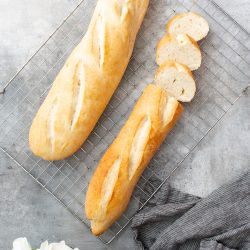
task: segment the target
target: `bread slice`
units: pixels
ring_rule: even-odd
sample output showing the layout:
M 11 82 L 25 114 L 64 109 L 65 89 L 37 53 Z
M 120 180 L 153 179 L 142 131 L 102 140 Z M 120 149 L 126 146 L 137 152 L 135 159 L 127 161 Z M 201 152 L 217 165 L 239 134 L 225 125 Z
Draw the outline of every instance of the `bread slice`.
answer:
M 168 23 L 166 27 L 167 32 L 172 35 L 176 36 L 180 34 L 186 34 L 188 35 L 196 41 L 198 41 L 202 39 L 208 34 L 209 30 L 209 26 L 206 20 L 198 14 L 193 12 L 188 12 L 186 13 L 178 14 L 173 17 Z
M 201 53 L 198 44 L 191 38 L 187 35 L 183 34 L 181 34 L 176 37 L 170 36 L 171 35 L 166 35 L 162 38 L 158 44 L 156 54 L 156 61 L 158 65 L 160 65 L 164 64 L 169 61 L 174 61 L 183 64 L 187 66 L 192 70 L 195 70 L 199 68 L 201 64 Z
M 178 100 L 184 102 L 190 102 L 193 98 L 195 94 L 196 90 L 196 85 L 192 75 L 192 72 L 185 66 L 175 62 L 169 62 L 160 66 L 156 73 L 155 78 L 155 84 L 165 89 L 169 95 L 174 97 Z

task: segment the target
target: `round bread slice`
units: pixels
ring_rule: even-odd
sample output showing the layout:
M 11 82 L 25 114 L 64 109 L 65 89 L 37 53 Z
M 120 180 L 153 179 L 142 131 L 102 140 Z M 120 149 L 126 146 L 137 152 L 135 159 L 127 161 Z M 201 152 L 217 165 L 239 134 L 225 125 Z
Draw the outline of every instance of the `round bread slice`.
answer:
M 196 41 L 198 41 L 202 39 L 208 34 L 209 30 L 209 26 L 206 20 L 198 14 L 193 12 L 188 12 L 186 13 L 178 14 L 173 17 L 168 23 L 166 27 L 167 32 L 175 37 L 180 34 L 186 34 L 188 35 Z
M 187 66 L 192 70 L 195 70 L 199 68 L 201 64 L 201 53 L 198 44 L 191 38 L 187 35 L 183 34 L 180 34 L 175 37 L 169 35 L 165 35 L 160 41 L 157 47 L 156 54 L 156 61 L 158 65 L 161 65 L 169 61 L 174 61 L 183 64 Z
M 155 84 L 165 89 L 170 96 L 174 97 L 178 100 L 184 102 L 190 102 L 193 98 L 195 94 L 196 90 L 196 85 L 192 75 L 192 72 L 185 66 L 175 62 L 169 62 L 160 66 L 156 73 L 155 78 Z

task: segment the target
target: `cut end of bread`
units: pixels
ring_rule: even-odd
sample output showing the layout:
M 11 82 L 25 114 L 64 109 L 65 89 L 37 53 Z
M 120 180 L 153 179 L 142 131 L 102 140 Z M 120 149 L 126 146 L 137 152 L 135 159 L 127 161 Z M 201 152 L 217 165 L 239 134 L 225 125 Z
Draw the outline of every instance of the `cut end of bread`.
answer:
M 169 95 L 170 96 L 174 97 L 178 100 L 182 102 L 190 102 L 193 98 L 195 94 L 196 90 L 196 86 L 191 71 L 185 66 L 175 62 L 170 62 L 161 66 L 158 70 L 155 77 L 155 81 L 156 85 L 161 87 L 165 89 Z
M 191 38 L 187 35 L 183 34 L 180 34 L 176 37 L 174 37 L 169 35 L 165 35 L 160 41 L 157 47 L 156 56 L 156 61 L 158 65 L 162 65 L 170 61 L 172 61 L 180 63 L 188 66 L 191 70 L 195 70 L 199 68 L 201 64 L 201 53 L 198 44 Z
M 198 41 L 202 39 L 208 34 L 209 30 L 209 26 L 207 22 L 203 17 L 196 13 L 192 12 L 188 12 L 186 13 L 178 14 L 171 19 L 170 20 L 167 25 L 166 29 L 168 33 L 176 37 L 180 34 L 186 34 L 196 41 Z
M 149 116 L 148 115 L 144 117 L 143 117 L 137 129 L 131 146 L 130 153 L 128 170 L 129 176 L 129 180 L 133 179 L 135 172 L 136 174 L 137 169 L 141 162 L 144 150 L 148 141 L 151 128 L 151 121 Z

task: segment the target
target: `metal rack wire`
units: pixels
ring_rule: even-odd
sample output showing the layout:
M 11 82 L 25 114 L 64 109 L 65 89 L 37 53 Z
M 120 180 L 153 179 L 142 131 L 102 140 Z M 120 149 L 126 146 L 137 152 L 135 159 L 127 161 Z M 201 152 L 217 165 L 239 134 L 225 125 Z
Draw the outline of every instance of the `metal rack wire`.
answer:
M 156 44 L 164 32 L 167 20 L 176 13 L 192 10 L 198 12 L 206 18 L 210 25 L 210 32 L 207 38 L 200 43 L 203 57 L 202 67 L 194 73 L 197 85 L 197 93 L 194 101 L 190 104 L 185 104 L 185 112 L 181 119 L 165 141 L 143 174 L 133 194 L 129 207 L 119 220 L 104 234 L 99 237 L 104 243 L 108 244 L 124 229 L 138 209 L 142 209 L 174 171 L 189 155 L 223 117 L 241 95 L 249 83 L 250 71 L 250 35 L 212 1 L 202 0 L 181 0 L 177 1 L 159 0 L 151 0 L 149 9 L 137 39 L 131 60 L 122 81 L 96 127 L 79 151 L 66 160 L 54 162 L 44 161 L 36 157 L 29 151 L 28 142 L 28 131 L 33 117 L 47 94 L 53 80 L 74 46 L 79 42 L 86 30 L 95 4 L 90 0 L 80 1 L 76 9 L 72 12 L 17 74 L 3 87 L 8 89 L 0 98 L 0 149 L 21 167 L 80 221 L 89 226 L 88 222 L 83 211 L 86 189 L 90 178 L 101 156 L 117 134 L 145 86 L 152 81 L 156 66 L 154 62 Z M 151 194 L 147 194 L 142 190 L 145 185 L 151 185 Z M 161 180 L 157 185 L 148 179 L 155 177 Z M 142 203 L 140 199 L 143 195 L 146 202 Z

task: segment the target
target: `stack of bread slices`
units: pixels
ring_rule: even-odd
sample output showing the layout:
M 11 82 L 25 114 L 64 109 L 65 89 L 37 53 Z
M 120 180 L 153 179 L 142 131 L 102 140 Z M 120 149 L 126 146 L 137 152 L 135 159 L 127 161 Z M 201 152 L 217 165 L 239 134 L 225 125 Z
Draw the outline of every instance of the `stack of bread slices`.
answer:
M 159 66 L 155 76 L 155 84 L 162 87 L 167 91 L 169 95 L 174 97 L 181 102 L 190 102 L 195 95 L 196 87 L 191 71 L 196 70 L 201 66 L 201 52 L 197 42 L 204 38 L 208 34 L 209 28 L 207 21 L 204 18 L 197 14 L 192 12 L 186 12 L 188 13 L 178 14 L 169 21 L 166 27 L 166 32 L 167 32 L 158 44 L 156 54 L 156 61 Z

